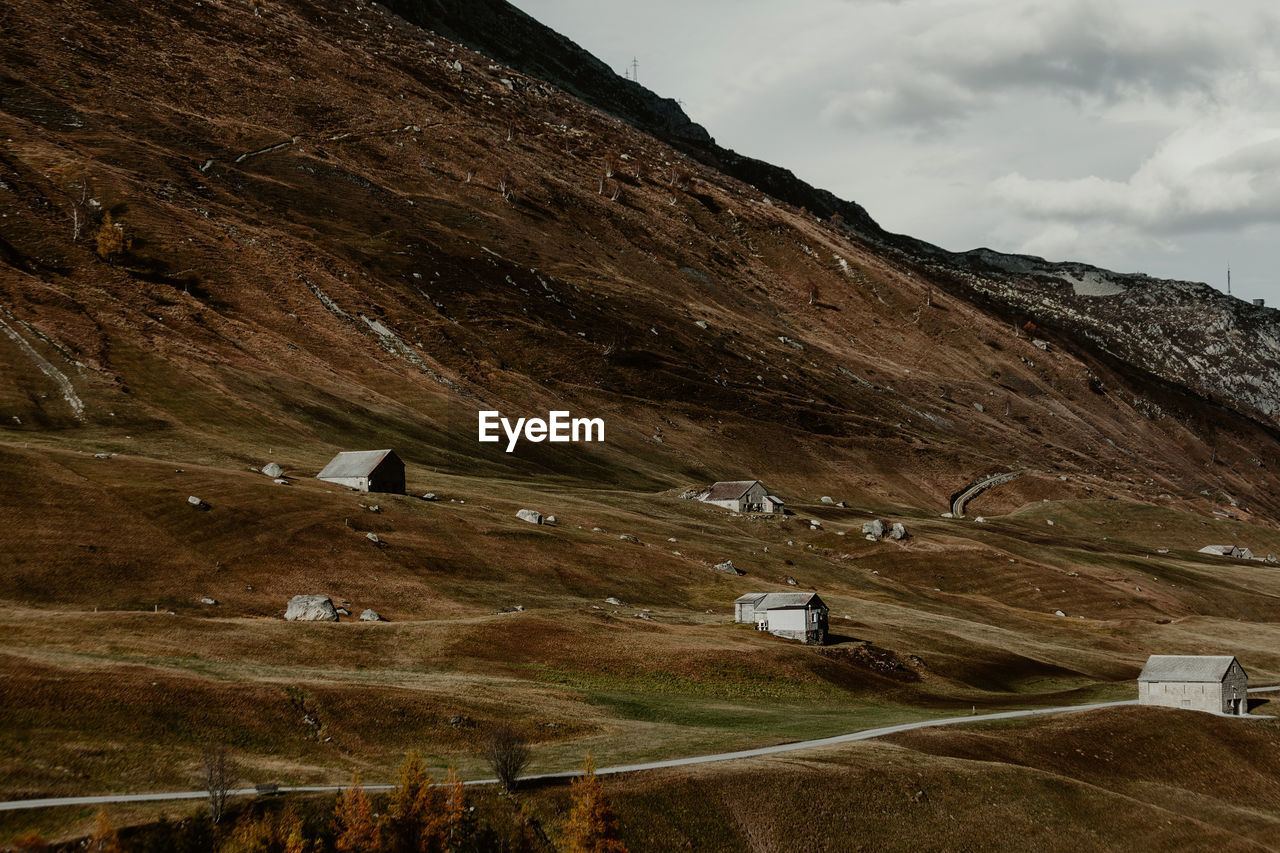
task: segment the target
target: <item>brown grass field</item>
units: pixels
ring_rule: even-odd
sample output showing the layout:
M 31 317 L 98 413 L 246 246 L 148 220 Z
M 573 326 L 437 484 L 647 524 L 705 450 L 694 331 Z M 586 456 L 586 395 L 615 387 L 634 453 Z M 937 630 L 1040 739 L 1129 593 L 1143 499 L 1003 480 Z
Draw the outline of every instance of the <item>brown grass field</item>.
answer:
M 1234 653 L 1258 685 L 1280 683 L 1280 565 L 1199 555 L 1199 546 L 1235 542 L 1280 555 L 1280 442 L 1274 428 L 1047 331 L 1049 351 L 1033 347 L 1018 317 L 997 316 L 956 296 L 929 271 L 714 171 L 567 96 L 360 2 L 270 0 L 258 15 L 238 0 L 97 4 L 35 0 L 0 11 L 0 321 L 0 525 L 0 799 L 192 789 L 205 745 L 227 745 L 243 764 L 243 784 L 387 782 L 407 749 L 419 749 L 434 771 L 487 776 L 478 747 L 494 722 L 513 722 L 534 743 L 533 771 L 687 755 L 814 737 L 907 720 L 1130 697 L 1150 653 Z M 820 752 L 607 780 L 632 850 L 1276 849 L 1276 723 L 1131 708 L 1025 723 L 932 731 Z M 832 644 L 813 649 L 732 624 L 732 599 L 751 590 L 789 590 L 788 577 L 830 604 Z M 524 444 L 511 455 L 473 440 L 480 408 L 529 417 L 556 408 L 607 420 L 603 445 Z M 313 478 L 337 449 L 392 447 L 408 462 L 409 495 L 359 495 Z M 795 514 L 745 517 L 678 497 L 693 486 L 742 477 L 761 477 Z M 107 261 L 70 227 L 86 193 L 128 229 L 133 249 Z M 66 841 L 89 830 L 91 809 L 3 813 L 0 844 L 32 829 Z M 301 625 L 280 618 L 294 593 L 321 593 L 390 621 Z M 1017 467 L 1028 474 L 971 502 L 968 519 L 941 519 L 950 495 L 982 475 Z M 568 794 L 554 785 L 519 795 L 555 836 Z M 112 809 L 122 827 L 195 812 L 181 805 Z M 860 524 L 875 517 L 903 521 L 912 535 L 902 542 L 864 540 Z M 619 165 L 620 199 L 597 191 L 604 157 Z M 558 519 L 536 528 L 514 518 L 526 506 Z M 276 460 L 289 486 L 248 470 Z M 78 412 L 43 363 L 62 374 L 84 407 Z M 511 174 L 514 200 L 497 192 L 498 164 Z M 710 568 L 727 558 L 747 573 L 735 578 Z

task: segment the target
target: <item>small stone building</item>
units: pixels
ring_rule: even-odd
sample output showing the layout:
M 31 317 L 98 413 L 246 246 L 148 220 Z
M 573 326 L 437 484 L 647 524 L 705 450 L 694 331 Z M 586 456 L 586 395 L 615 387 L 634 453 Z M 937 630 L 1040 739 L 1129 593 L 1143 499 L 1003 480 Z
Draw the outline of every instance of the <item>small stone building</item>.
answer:
M 754 623 L 758 631 L 767 631 L 777 636 L 819 645 L 826 642 L 828 630 L 828 608 L 816 593 L 785 592 L 781 593 L 748 593 L 735 600 L 735 621 L 741 623 Z
M 1253 552 L 1248 548 L 1244 548 L 1234 545 L 1210 545 L 1199 549 L 1199 553 L 1203 553 L 1250 560 L 1254 558 Z
M 1139 678 L 1139 703 L 1233 715 L 1248 714 L 1247 675 L 1234 656 L 1151 655 Z
M 776 496 L 770 494 L 765 486 L 758 480 L 750 481 L 726 481 L 714 483 L 707 492 L 700 496 L 700 500 L 740 512 L 782 513 L 784 509 L 784 501 Z
M 341 452 L 337 454 L 316 477 L 320 479 L 361 491 L 403 494 L 406 487 L 404 463 L 393 450 L 385 450 Z

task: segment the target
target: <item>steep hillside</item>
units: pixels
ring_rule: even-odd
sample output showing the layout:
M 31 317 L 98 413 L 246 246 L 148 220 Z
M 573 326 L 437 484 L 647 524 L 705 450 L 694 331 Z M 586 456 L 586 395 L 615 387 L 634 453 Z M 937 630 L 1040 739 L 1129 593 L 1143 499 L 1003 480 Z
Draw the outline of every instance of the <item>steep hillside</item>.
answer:
M 409 20 L 453 38 L 525 72 L 557 84 L 591 104 L 665 140 L 691 156 L 762 191 L 825 218 L 838 213 L 844 227 L 883 250 L 930 264 L 945 287 L 1020 323 L 1030 321 L 1102 357 L 1116 359 L 1275 426 L 1280 411 L 1280 392 L 1274 378 L 1280 363 L 1280 315 L 1273 309 L 1260 309 L 1201 284 L 1151 279 L 1139 274 L 1119 274 L 1080 263 L 1051 263 L 1039 258 L 979 249 L 953 253 L 913 237 L 885 232 L 861 206 L 805 183 L 786 170 L 720 147 L 670 99 L 662 99 L 634 81 L 622 79 L 583 49 L 501 0 L 390 0 L 389 6 Z
M 1131 680 L 1150 651 L 1237 653 L 1257 681 L 1280 680 L 1280 573 L 1272 563 L 1200 555 L 1202 544 L 1235 542 L 1280 555 L 1277 433 L 1248 407 L 1238 410 L 1143 360 L 1148 346 L 1121 339 L 1134 311 L 1090 312 L 1086 320 L 1109 332 L 1091 341 L 1065 318 L 1104 297 L 1058 293 L 1029 273 L 972 268 L 876 240 L 791 205 L 541 81 L 364 2 L 281 0 L 89 4 L 36 0 L 0 12 L 0 473 L 0 582 L 0 797 L 190 787 L 205 742 L 231 744 L 253 782 L 381 781 L 410 744 L 435 767 L 483 773 L 478 747 L 491 723 L 512 720 L 534 742 L 537 769 L 574 768 L 589 748 L 601 763 L 766 743 L 966 710 L 1050 705 L 1132 694 Z M 832 646 L 812 649 L 730 623 L 732 599 L 750 590 L 818 589 L 832 607 Z M 476 441 L 478 410 L 516 418 L 562 409 L 606 421 L 604 443 L 520 443 L 513 452 Z M 312 477 L 337 449 L 394 447 L 408 463 L 409 496 L 356 495 Z M 715 479 L 762 477 L 795 514 L 738 516 L 680 496 Z M 279 619 L 291 595 L 320 592 L 391 621 L 310 625 Z M 970 502 L 968 520 L 940 518 L 952 493 L 997 470 L 1026 473 Z M 74 832 L 88 814 L 8 817 L 2 831 Z M 860 525 L 877 516 L 906 522 L 906 541 L 866 541 Z M 525 506 L 557 518 L 535 527 L 514 517 Z M 287 485 L 254 471 L 271 459 L 284 465 Z M 1017 301 L 1038 286 L 1062 302 Z M 712 569 L 730 557 L 745 576 Z

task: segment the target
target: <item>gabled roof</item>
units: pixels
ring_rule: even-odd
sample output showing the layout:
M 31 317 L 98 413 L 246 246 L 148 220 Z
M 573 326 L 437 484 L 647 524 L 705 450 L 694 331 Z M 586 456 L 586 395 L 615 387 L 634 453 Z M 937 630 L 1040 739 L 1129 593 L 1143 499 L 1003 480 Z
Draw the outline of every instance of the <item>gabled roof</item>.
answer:
M 781 592 L 777 593 L 750 593 L 739 597 L 735 603 L 752 603 L 755 610 L 768 610 L 788 608 L 798 608 L 810 606 L 825 607 L 825 605 L 816 593 L 808 592 Z
M 736 500 L 748 491 L 759 480 L 749 481 L 724 481 L 714 483 L 703 500 L 707 501 L 728 500 Z
M 774 503 L 781 505 L 785 503 L 782 499 L 776 496 L 772 495 L 765 495 L 766 499 Z
M 391 449 L 383 450 L 339 452 L 316 477 L 321 479 L 334 478 L 352 478 L 369 476 L 376 467 L 389 455 L 395 456 Z
M 1206 682 L 1221 683 L 1232 663 L 1236 661 L 1235 656 L 1151 655 L 1138 680 L 1150 682 Z
M 1230 556 L 1237 547 L 1233 545 L 1208 545 L 1199 549 L 1199 553 L 1205 553 Z

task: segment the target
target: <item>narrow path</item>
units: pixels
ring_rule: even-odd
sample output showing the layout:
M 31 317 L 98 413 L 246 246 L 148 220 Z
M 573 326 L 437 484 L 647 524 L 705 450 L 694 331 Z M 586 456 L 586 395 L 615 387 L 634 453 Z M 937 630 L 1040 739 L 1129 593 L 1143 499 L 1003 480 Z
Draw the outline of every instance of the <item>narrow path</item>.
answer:
M 609 775 L 688 766 L 780 754 L 873 739 L 924 728 L 1011 719 L 1137 705 L 1137 699 L 1079 705 L 1011 711 L 928 720 L 874 728 L 827 737 L 737 751 L 597 768 L 596 775 Z M 57 807 L 206 799 L 207 791 L 197 791 L 69 797 L 20 800 L 0 802 L 0 811 Z M 272 789 L 271 793 L 299 793 L 336 792 L 347 786 L 282 786 Z M 536 774 L 521 777 L 522 781 L 544 781 L 567 780 L 580 774 L 578 770 L 563 772 Z M 254 787 L 229 791 L 230 796 L 250 796 L 263 793 Z M 488 778 L 465 781 L 467 786 L 496 784 L 498 779 Z M 392 785 L 362 785 L 363 790 L 375 792 L 392 790 Z M 1280 686 L 1249 688 L 1250 693 L 1280 691 Z
M 1026 471 L 1018 471 L 1014 472 L 1006 472 L 983 477 L 961 491 L 951 500 L 950 511 L 957 518 L 963 517 L 966 504 L 986 489 L 1009 482 L 1022 476 Z

